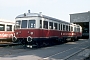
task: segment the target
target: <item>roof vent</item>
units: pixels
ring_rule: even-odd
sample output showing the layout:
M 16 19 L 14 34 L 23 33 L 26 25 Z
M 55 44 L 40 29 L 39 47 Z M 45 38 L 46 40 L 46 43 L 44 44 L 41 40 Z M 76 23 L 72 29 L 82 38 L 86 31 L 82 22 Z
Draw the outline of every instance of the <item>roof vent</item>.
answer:
M 42 14 L 42 12 L 38 12 L 41 14 Z
M 24 16 L 26 16 L 26 13 L 24 13 Z
M 30 10 L 28 10 L 28 13 L 30 13 Z
M 40 16 L 42 16 L 42 12 L 39 12 Z

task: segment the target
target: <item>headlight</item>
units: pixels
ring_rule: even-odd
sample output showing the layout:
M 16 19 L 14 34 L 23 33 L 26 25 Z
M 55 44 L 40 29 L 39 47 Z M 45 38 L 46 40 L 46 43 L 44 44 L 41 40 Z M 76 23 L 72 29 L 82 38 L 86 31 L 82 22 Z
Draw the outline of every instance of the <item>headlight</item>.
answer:
M 27 38 L 27 42 L 32 42 L 32 39 L 29 35 Z
M 16 35 L 18 35 L 18 32 L 16 32 Z

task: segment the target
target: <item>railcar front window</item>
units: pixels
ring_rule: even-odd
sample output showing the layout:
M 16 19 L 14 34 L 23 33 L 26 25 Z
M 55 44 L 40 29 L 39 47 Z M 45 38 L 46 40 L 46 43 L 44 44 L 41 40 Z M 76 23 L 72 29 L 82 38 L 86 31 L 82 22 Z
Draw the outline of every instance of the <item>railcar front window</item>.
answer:
M 19 19 L 17 22 L 16 20 L 15 26 L 16 24 L 16 29 L 20 28 L 21 22 Z
M 27 28 L 27 20 L 22 20 L 21 28 Z
M 28 24 L 28 28 L 35 28 L 35 24 L 36 26 L 35 21 L 36 20 L 29 20 Z
M 78 26 L 77 31 L 78 32 L 80 32 L 80 28 Z

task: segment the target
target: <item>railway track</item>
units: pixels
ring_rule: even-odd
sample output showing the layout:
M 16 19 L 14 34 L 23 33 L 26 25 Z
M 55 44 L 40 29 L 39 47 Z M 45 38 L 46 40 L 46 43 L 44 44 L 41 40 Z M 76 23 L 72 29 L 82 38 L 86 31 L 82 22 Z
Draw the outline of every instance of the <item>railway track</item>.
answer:
M 88 48 L 89 45 L 90 47 L 90 42 L 89 44 L 90 41 L 89 40 L 83 41 L 85 40 L 80 40 L 82 41 L 79 41 L 67 43 L 60 45 L 53 46 L 40 48 L 38 49 L 31 49 L 23 48 L 23 46 L 21 45 L 9 46 L 1 48 L 0 49 L 1 50 L 0 53 L 0 58 L 2 58 L 2 60 L 6 58 L 6 60 L 8 59 L 9 60 L 13 60 L 11 59 L 16 60 L 14 59 L 19 60 L 49 60 L 50 57 L 50 60 L 53 60 L 54 57 L 54 60 L 60 59 L 58 60 L 62 59 L 63 60 L 71 60 L 69 59 L 74 60 L 78 57 L 81 58 L 81 55 L 85 55 L 86 54 L 82 53 L 81 52 Z M 30 59 L 25 59 L 28 58 Z M 81 59 L 76 59 L 79 60 Z M 80 52 L 81 54 L 79 54 Z

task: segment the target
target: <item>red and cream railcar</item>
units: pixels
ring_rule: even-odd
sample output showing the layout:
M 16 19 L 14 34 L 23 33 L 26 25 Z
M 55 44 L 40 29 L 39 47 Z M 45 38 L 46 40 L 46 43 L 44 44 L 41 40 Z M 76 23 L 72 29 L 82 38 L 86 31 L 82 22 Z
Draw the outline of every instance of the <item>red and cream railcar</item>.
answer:
M 80 25 L 78 25 L 71 23 L 67 22 L 57 19 L 47 16 L 43 15 L 40 13 L 25 13 L 23 14 L 22 14 L 16 17 L 15 20 L 16 20 L 15 25 L 15 34 L 13 38 L 13 41 L 16 42 L 21 43 L 27 46 L 27 47 L 31 47 L 32 48 L 34 46 L 40 46 L 38 47 L 42 46 L 45 46 L 59 44 L 62 42 L 65 42 L 69 40 L 75 41 L 76 40 L 80 37 L 82 36 L 82 29 Z
M 13 21 L 5 20 L 5 19 L 0 19 L 0 41 L 4 41 L 5 40 L 5 41 L 8 41 L 8 39 L 11 39 L 12 40 L 12 38 L 14 34 L 14 25 L 16 24 Z M 9 41 L 11 41 L 9 40 Z

